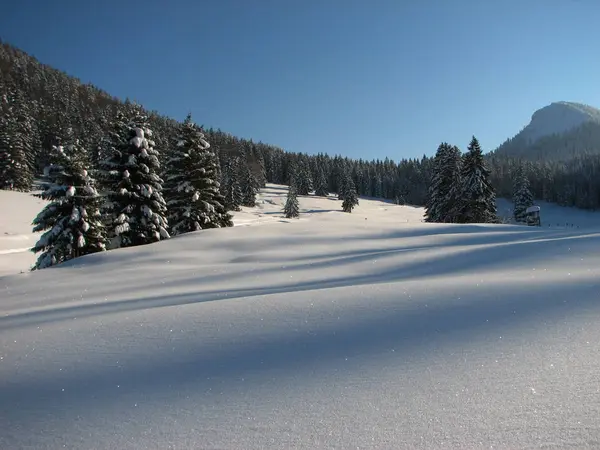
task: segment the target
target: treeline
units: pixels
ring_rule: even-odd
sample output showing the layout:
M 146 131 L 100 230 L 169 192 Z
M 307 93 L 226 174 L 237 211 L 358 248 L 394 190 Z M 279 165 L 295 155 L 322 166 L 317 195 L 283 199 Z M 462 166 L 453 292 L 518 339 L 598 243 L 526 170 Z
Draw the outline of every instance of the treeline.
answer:
M 217 223 L 226 227 L 231 221 L 229 212 L 239 210 L 241 206 L 254 206 L 256 191 L 267 182 L 293 185 L 293 195 L 338 193 L 343 209 L 350 212 L 358 201 L 357 195 L 388 199 L 400 204 L 425 205 L 432 211 L 434 185 L 440 185 L 439 155 L 399 161 L 352 159 L 338 155 L 292 153 L 272 145 L 236 137 L 218 129 L 193 124 L 190 117 L 183 124 L 127 100 L 122 101 L 95 87 L 39 62 L 34 58 L 6 43 L 0 43 L 0 188 L 29 191 L 41 178 L 47 187 L 65 186 L 71 176 L 84 170 L 89 182 L 102 198 L 111 198 L 110 203 L 118 197 L 115 185 L 110 184 L 110 164 L 126 166 L 125 156 L 138 160 L 150 158 L 143 166 L 161 180 L 158 191 L 164 192 L 164 208 L 158 199 L 151 212 L 164 210 L 166 228 L 158 223 L 151 236 L 172 234 L 186 228 L 172 211 L 189 201 L 185 196 L 174 197 L 173 186 L 187 164 L 208 165 L 204 170 L 210 173 L 206 182 L 215 191 L 210 195 L 199 187 L 192 189 L 191 199 L 201 195 L 212 198 L 205 203 L 218 209 L 223 219 L 211 221 L 200 216 L 193 220 L 194 227 L 202 229 Z M 550 136 L 538 141 L 533 149 L 518 141 L 509 141 L 492 154 L 482 156 L 493 191 L 500 197 L 513 197 L 517 178 L 526 177 L 533 197 L 548 201 L 585 208 L 599 208 L 600 201 L 600 156 L 595 153 L 596 128 L 585 125 L 565 136 Z M 113 227 L 114 214 L 100 207 L 101 222 L 107 230 Z M 182 161 L 182 146 L 194 147 L 198 162 Z M 463 210 L 462 218 L 431 215 L 430 221 L 468 221 Z M 454 190 L 464 189 L 462 165 L 454 179 Z M 131 148 L 136 138 L 142 140 L 141 147 Z M 557 159 L 559 154 L 570 155 L 568 160 Z M 292 197 L 289 210 L 293 213 L 295 201 Z M 448 146 L 453 152 L 459 151 L 456 147 Z M 123 185 L 135 182 L 120 180 Z M 84 178 L 77 182 L 84 186 Z
M 45 232 L 32 250 L 41 253 L 35 268 L 47 267 L 82 255 L 111 248 L 144 244 L 167 238 L 172 234 L 232 224 L 231 213 L 243 206 L 254 207 L 257 190 L 267 182 L 292 185 L 299 195 L 339 193 L 343 210 L 350 212 L 358 202 L 357 195 L 394 199 L 399 203 L 423 204 L 427 195 L 430 160 L 376 161 L 353 160 L 343 157 L 285 152 L 277 147 L 233 136 L 220 130 L 195 125 L 189 116 L 183 124 L 127 100 L 121 101 L 94 87 L 47 66 L 12 46 L 2 43 L 0 47 L 0 188 L 25 191 L 43 189 L 41 196 L 51 202 L 33 221 L 35 230 Z
M 534 198 L 566 206 L 573 206 L 585 209 L 600 209 L 600 125 L 591 121 L 563 134 L 546 136 L 531 144 L 518 138 L 507 141 L 496 150 L 488 155 L 488 164 L 492 173 L 492 182 L 496 189 L 498 196 L 510 198 L 514 183 L 521 166 L 530 184 L 530 188 Z
M 47 165 L 49 152 L 53 146 L 60 145 L 62 137 L 68 130 L 81 137 L 80 145 L 89 149 L 92 163 L 97 164 L 108 156 L 105 138 L 118 112 L 134 104 L 128 100 L 122 101 L 91 85 L 82 83 L 77 79 L 39 62 L 34 58 L 7 43 L 0 43 L 0 93 L 5 97 L 1 107 L 4 116 L 9 108 L 18 119 L 14 121 L 28 137 L 26 142 L 19 143 L 27 160 L 31 180 Z M 342 173 L 349 172 L 359 195 L 390 199 L 401 203 L 421 205 L 425 202 L 432 158 L 406 159 L 397 163 L 388 159 L 368 161 L 322 154 L 316 155 L 288 152 L 276 146 L 237 137 L 212 127 L 202 127 L 204 135 L 218 158 L 224 179 L 236 179 L 239 185 L 244 182 L 235 173 L 246 171 L 246 165 L 256 178 L 264 177 L 268 182 L 285 184 L 289 182 L 291 167 L 295 166 L 306 169 L 307 183 L 313 185 L 323 174 L 330 192 L 338 192 Z M 177 122 L 154 111 L 144 111 L 148 118 L 148 124 L 154 132 L 156 148 L 159 152 L 159 161 L 163 166 L 170 156 L 170 144 L 177 135 Z M 0 184 L 6 187 L 12 180 L 0 167 Z M 13 184 L 13 188 L 28 189 L 28 183 L 23 186 Z M 6 130 L 8 124 L 3 124 L 1 129 Z M 3 135 L 14 133 L 5 131 Z

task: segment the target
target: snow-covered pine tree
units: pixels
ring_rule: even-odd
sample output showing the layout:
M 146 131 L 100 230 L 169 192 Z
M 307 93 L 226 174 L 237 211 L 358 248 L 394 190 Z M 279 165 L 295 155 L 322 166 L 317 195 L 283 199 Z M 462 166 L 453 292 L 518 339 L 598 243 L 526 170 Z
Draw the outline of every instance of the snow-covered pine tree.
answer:
M 315 196 L 326 197 L 329 195 L 328 189 L 328 185 L 323 168 L 319 165 L 317 169 L 317 174 L 315 182 Z
M 337 184 L 338 190 L 337 192 L 338 196 L 338 200 L 343 200 L 345 193 L 347 189 L 347 182 L 350 177 L 347 172 L 349 169 L 344 165 L 337 170 L 339 170 L 337 178 Z
M 457 221 L 457 217 L 460 210 L 461 166 L 461 156 L 460 151 L 456 146 L 452 146 L 444 142 L 439 145 L 435 156 L 431 182 L 429 188 L 429 194 L 426 206 L 426 222 L 444 222 L 449 223 Z
M 513 197 L 514 207 L 514 217 L 517 222 L 525 222 L 525 213 L 528 207 L 532 206 L 534 202 L 532 193 L 531 193 L 529 181 L 525 173 L 523 166 L 519 165 L 515 173 Z
M 297 196 L 295 185 L 291 184 L 289 185 L 286 201 L 284 208 L 284 214 L 286 218 L 295 218 L 299 217 L 299 202 Z
M 248 207 L 256 207 L 256 196 L 259 190 L 258 188 L 259 186 L 257 179 L 251 169 L 248 165 L 244 165 L 241 167 L 242 173 L 242 187 L 241 185 L 242 194 L 241 205 Z
M 376 174 L 373 181 L 374 181 L 374 185 L 373 194 L 375 198 L 383 198 L 383 182 L 380 174 Z
M 344 178 L 345 178 L 343 185 L 344 186 L 342 208 L 344 212 L 351 213 L 354 207 L 358 205 L 359 201 L 355 185 L 353 180 L 349 173 L 346 173 Z
M 459 223 L 494 223 L 498 221 L 497 212 L 495 191 L 490 181 L 490 171 L 485 165 L 481 148 L 477 139 L 473 136 L 463 161 L 462 174 L 462 182 L 460 212 L 458 219 Z
M 219 163 L 216 155 L 210 150 L 210 144 L 206 141 L 202 132 L 192 121 L 189 113 L 181 127 L 171 158 L 168 160 L 165 187 L 165 196 L 167 200 L 169 224 L 174 235 L 210 228 L 228 227 L 233 225 L 231 216 L 225 209 L 223 197 L 220 192 L 217 177 L 217 168 Z
M 11 189 L 23 191 L 30 191 L 33 180 L 32 165 L 30 160 L 33 156 L 32 142 L 33 138 L 32 127 L 32 119 L 29 115 L 23 97 L 11 90 L 0 97 L 0 189 Z
M 152 132 L 147 125 L 147 118 L 140 108 L 133 108 L 132 116 L 126 125 L 127 137 L 117 145 L 111 158 L 103 163 L 103 185 L 108 201 L 107 208 L 110 219 L 109 235 L 112 239 L 111 247 L 126 247 L 146 244 L 169 238 L 166 203 L 162 195 L 162 180 L 156 172 L 160 169 L 159 154 L 152 139 Z M 113 128 L 113 142 L 123 135 L 122 116 L 115 121 Z
M 297 194 L 305 196 L 309 195 L 312 188 L 312 178 L 309 165 L 305 158 L 301 156 L 297 163 L 296 176 L 296 184 Z
M 35 195 L 50 202 L 44 208 L 33 221 L 33 232 L 46 231 L 31 249 L 35 253 L 42 252 L 32 270 L 41 269 L 81 256 L 106 250 L 107 239 L 106 232 L 101 220 L 100 207 L 103 201 L 95 186 L 95 182 L 88 172 L 89 159 L 85 149 L 79 147 L 77 142 L 63 147 L 55 147 L 53 154 L 57 157 L 56 164 L 46 172 L 49 181 L 44 192 Z
M 228 158 L 225 163 L 222 173 L 221 191 L 223 195 L 225 203 L 225 207 L 227 211 L 239 211 L 242 203 L 242 192 L 240 187 L 239 172 L 238 165 L 239 167 L 239 159 L 237 158 Z

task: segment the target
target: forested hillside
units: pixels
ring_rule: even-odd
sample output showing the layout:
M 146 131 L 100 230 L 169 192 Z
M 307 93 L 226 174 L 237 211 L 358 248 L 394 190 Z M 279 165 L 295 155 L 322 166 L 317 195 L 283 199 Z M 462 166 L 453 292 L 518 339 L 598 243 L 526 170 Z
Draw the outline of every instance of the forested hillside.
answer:
M 126 110 L 132 104 L 113 97 L 94 86 L 82 83 L 77 79 L 44 64 L 9 44 L 1 43 L 0 48 L 0 90 L 2 94 L 2 116 L 17 117 L 19 126 L 27 137 L 23 145 L 29 166 L 33 172 L 38 172 L 47 164 L 51 147 L 64 141 L 66 132 L 70 127 L 82 146 L 91 151 L 94 164 L 107 157 L 107 146 L 105 142 L 118 112 Z M 306 177 L 309 186 L 324 176 L 329 191 L 336 192 L 342 172 L 349 172 L 354 180 L 359 194 L 396 200 L 413 204 L 425 204 L 430 162 L 427 157 L 420 160 L 403 160 L 397 163 L 390 160 L 376 161 L 353 160 L 339 156 L 319 155 L 311 156 L 284 150 L 274 146 L 234 136 L 218 129 L 204 128 L 203 132 L 213 151 L 218 155 L 225 182 L 243 184 L 249 178 L 242 173 L 247 166 L 260 182 L 288 183 L 291 165 L 297 166 L 299 177 Z M 177 122 L 154 111 L 146 111 L 162 166 L 168 160 L 174 148 L 172 144 L 177 134 Z M 210 117 L 193 118 L 199 123 L 210 123 Z M 0 167 L 0 184 L 8 182 Z M 340 149 L 332 149 L 332 155 Z
M 116 133 L 127 139 L 125 130 L 118 131 L 119 121 L 126 117 L 139 116 L 145 126 L 136 126 L 142 133 L 146 127 L 152 133 L 151 146 L 158 163 L 153 169 L 161 180 L 168 181 L 167 168 L 173 166 L 180 148 L 182 124 L 155 111 L 149 111 L 127 100 L 118 99 L 99 89 L 42 63 L 7 43 L 0 43 L 0 187 L 30 190 L 34 179 L 39 179 L 45 167 L 63 157 L 55 152 L 57 148 L 85 153 L 86 165 L 101 175 L 102 163 L 114 157 Z M 354 160 L 338 155 L 344 149 L 331 149 L 330 154 L 309 155 L 231 135 L 217 128 L 205 126 L 198 130 L 217 162 L 213 175 L 226 210 L 233 211 L 244 205 L 252 206 L 255 191 L 267 182 L 288 184 L 293 175 L 297 194 L 302 195 L 313 189 L 321 195 L 331 192 L 341 192 L 349 179 L 359 195 L 389 199 L 399 203 L 426 205 L 434 174 L 434 157 L 403 160 Z M 522 166 L 534 197 L 561 204 L 593 209 L 600 206 L 600 160 L 597 153 L 600 132 L 594 124 L 585 124 L 566 134 L 547 136 L 537 141 L 532 148 L 517 140 L 508 141 L 496 151 L 484 156 L 497 197 L 513 197 L 516 171 Z M 210 124 L 211 117 L 193 117 L 200 124 Z M 199 141 L 195 145 L 201 150 L 203 144 Z M 198 227 L 205 227 L 199 217 Z

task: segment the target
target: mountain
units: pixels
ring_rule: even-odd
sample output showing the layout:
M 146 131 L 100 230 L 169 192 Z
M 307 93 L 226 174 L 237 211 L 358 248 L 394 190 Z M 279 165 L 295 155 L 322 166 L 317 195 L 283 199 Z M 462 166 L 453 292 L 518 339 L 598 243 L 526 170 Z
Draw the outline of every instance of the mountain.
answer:
M 529 124 L 522 129 L 517 135 L 505 142 L 494 151 L 494 155 L 541 161 L 565 160 L 585 154 L 600 154 L 600 110 L 588 105 L 572 102 L 561 101 L 552 103 L 534 112 Z

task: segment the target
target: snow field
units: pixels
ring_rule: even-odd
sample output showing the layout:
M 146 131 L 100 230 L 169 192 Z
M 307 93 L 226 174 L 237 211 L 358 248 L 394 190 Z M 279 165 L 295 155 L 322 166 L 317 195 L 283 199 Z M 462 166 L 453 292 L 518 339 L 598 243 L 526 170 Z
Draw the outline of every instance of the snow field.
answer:
M 0 448 L 217 448 L 238 449 L 281 448 L 597 448 L 600 444 L 600 348 L 596 345 L 600 338 L 600 229 L 591 220 L 581 229 L 552 229 L 505 225 L 450 225 L 421 223 L 422 209 L 363 199 L 352 214 L 342 214 L 339 200 L 300 197 L 301 219 L 283 219 L 284 187 L 269 185 L 259 197 L 259 207 L 235 213 L 236 227 L 188 234 L 155 244 L 86 256 L 48 270 L 0 277 Z

